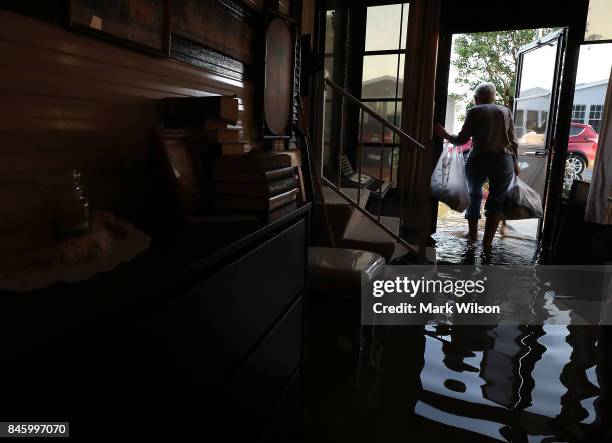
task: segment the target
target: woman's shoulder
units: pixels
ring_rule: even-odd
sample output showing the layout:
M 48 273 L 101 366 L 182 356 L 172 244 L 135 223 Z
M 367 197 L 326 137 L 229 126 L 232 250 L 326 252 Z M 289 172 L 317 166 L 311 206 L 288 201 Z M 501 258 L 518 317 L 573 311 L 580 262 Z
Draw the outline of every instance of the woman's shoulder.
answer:
M 507 107 L 502 105 L 496 104 L 493 105 L 499 110 L 505 114 L 510 114 L 513 112 Z
M 484 113 L 496 113 L 511 114 L 511 111 L 506 107 L 502 105 L 494 104 L 482 104 L 473 107 L 468 110 L 467 113 L 475 114 Z
M 508 108 L 502 105 L 496 104 L 483 104 L 485 105 L 481 105 L 474 108 L 473 109 L 477 108 L 481 108 L 480 112 L 484 112 L 490 114 L 502 114 L 506 116 L 511 116 L 512 114 L 511 110 Z

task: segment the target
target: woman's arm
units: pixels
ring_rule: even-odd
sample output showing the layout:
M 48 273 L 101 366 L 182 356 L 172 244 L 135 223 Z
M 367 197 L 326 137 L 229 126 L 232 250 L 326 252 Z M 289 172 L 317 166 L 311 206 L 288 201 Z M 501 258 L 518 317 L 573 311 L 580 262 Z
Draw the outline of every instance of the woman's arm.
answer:
M 469 110 L 466 115 L 466 118 L 461 130 L 458 135 L 453 135 L 449 134 L 443 126 L 439 123 L 435 123 L 434 126 L 433 131 L 435 135 L 445 139 L 456 145 L 460 146 L 468 142 L 472 136 L 472 126 L 471 122 L 472 120 L 471 113 Z
M 433 131 L 434 135 L 435 135 L 441 138 L 448 140 L 451 136 L 441 124 L 436 122 L 437 123 L 434 123 Z

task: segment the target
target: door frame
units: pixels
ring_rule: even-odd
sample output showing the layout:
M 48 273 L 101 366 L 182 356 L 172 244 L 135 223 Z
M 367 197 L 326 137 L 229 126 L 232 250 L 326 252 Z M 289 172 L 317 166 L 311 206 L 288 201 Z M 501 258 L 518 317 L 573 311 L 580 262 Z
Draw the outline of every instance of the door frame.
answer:
M 584 33 L 585 25 L 576 25 L 582 15 L 586 21 L 587 8 L 578 12 L 575 17 L 576 21 L 572 23 L 542 23 L 539 27 L 560 27 L 566 34 L 564 45 L 565 50 L 562 59 L 558 60 L 563 74 L 559 82 L 555 126 L 554 147 L 547 172 L 546 182 L 547 188 L 545 217 L 540 221 L 542 234 L 539 239 L 543 251 L 546 252 L 550 247 L 555 227 L 553 222 L 558 210 L 559 196 L 550 199 L 551 188 L 563 188 L 563 172 L 558 173 L 560 159 L 564 165 L 567 148 L 567 140 L 564 141 L 563 134 L 569 135 L 569 131 L 571 116 L 571 106 L 573 102 L 573 91 L 576 75 L 579 49 Z M 472 29 L 464 29 L 451 26 L 449 22 L 445 22 L 440 34 L 437 65 L 434 121 L 445 121 L 452 51 L 452 43 L 454 34 L 468 34 L 482 32 L 498 32 L 516 29 L 525 29 L 524 27 L 510 28 L 503 26 L 492 28 Z M 431 234 L 436 233 L 438 211 L 437 202 L 432 202 Z M 434 136 L 434 163 L 442 152 L 443 142 L 440 138 Z M 536 24 L 530 23 L 529 29 L 537 29 Z M 556 34 L 552 33 L 547 36 Z
M 529 44 L 522 47 L 519 52 L 519 57 L 515 77 L 515 89 L 513 105 L 513 118 L 515 118 L 518 104 L 516 99 L 520 97 L 521 84 L 524 59 L 525 55 L 541 48 L 556 40 L 557 42 L 557 47 L 551 92 L 550 103 L 548 113 L 544 148 L 545 166 L 546 171 L 543 192 L 541 196 L 543 210 L 546 212 L 552 156 L 555 149 L 555 139 L 559 110 L 559 100 L 561 84 L 563 63 L 567 46 L 567 39 L 568 27 L 564 28 L 549 34 Z M 542 238 L 543 218 L 539 218 L 536 237 L 539 242 Z M 524 114 L 523 119 L 527 118 Z

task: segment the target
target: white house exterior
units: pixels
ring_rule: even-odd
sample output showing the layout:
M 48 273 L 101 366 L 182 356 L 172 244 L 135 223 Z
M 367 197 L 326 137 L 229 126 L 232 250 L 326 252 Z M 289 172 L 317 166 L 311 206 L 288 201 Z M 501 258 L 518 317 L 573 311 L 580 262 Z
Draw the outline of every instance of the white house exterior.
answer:
M 547 120 L 550 106 L 551 94 L 550 90 L 544 88 L 536 87 L 522 91 L 522 96 L 516 99 L 515 122 L 516 133 L 519 138 L 527 132 L 533 131 L 542 132 L 545 128 L 545 124 Z
M 590 124 L 598 133 L 600 132 L 606 93 L 608 85 L 608 79 L 595 82 L 589 83 L 576 86 L 572 116 L 572 121 L 576 122 Z
M 542 88 L 534 88 L 523 91 L 522 97 L 516 99 L 516 107 L 515 124 L 518 137 L 531 130 L 543 130 L 548 116 L 551 94 L 549 90 Z M 572 117 L 573 122 L 589 124 L 598 132 L 600 131 L 608 80 L 601 80 L 594 82 L 576 85 Z

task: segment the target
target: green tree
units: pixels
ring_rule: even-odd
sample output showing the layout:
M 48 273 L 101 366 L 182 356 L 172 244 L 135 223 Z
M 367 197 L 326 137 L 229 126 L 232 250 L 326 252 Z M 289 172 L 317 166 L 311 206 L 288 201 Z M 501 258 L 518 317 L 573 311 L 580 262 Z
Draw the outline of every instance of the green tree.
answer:
M 526 45 L 538 39 L 538 30 L 515 30 L 510 31 L 464 34 L 457 37 L 455 41 L 453 64 L 458 72 L 457 83 L 466 85 L 473 90 L 480 82 L 489 81 L 496 85 L 498 95 L 497 102 L 513 110 L 513 104 L 516 82 L 515 78 L 520 49 Z M 553 29 L 543 29 L 541 35 L 546 35 L 554 30 Z

